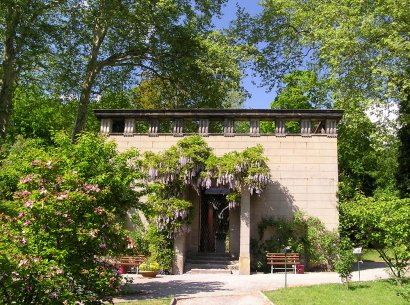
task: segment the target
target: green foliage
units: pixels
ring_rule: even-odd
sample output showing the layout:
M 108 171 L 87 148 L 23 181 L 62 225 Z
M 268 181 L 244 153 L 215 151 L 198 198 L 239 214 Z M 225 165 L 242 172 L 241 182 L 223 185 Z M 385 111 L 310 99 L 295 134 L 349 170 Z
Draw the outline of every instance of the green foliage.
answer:
M 404 51 L 410 46 L 404 34 L 409 28 L 407 8 L 409 3 L 405 0 L 395 1 L 391 0 L 372 2 L 367 1 L 333 0 L 328 1 L 314 0 L 262 1 L 263 12 L 253 17 L 241 10 L 234 29 L 250 44 L 259 46 L 259 52 L 255 59 L 255 67 L 262 79 L 262 84 L 274 89 L 279 87 L 279 93 L 273 106 L 278 108 L 285 107 L 309 107 L 314 105 L 327 104 L 345 110 L 345 115 L 339 127 L 339 144 L 340 200 L 347 200 L 353 197 L 357 191 L 370 196 L 380 192 L 396 193 L 395 172 L 399 169 L 398 182 L 402 189 L 409 185 L 405 179 L 410 171 L 407 165 L 408 145 L 406 139 L 405 125 L 403 127 L 400 150 L 397 149 L 396 131 L 398 127 L 395 121 L 395 106 L 402 105 L 399 110 L 404 121 L 408 96 L 409 70 L 409 52 Z M 371 111 L 373 120 L 377 120 L 376 124 L 371 123 L 367 117 Z M 398 152 L 403 165 L 398 167 L 397 160 Z M 291 130 L 298 130 L 293 126 L 287 126 Z
M 339 275 L 343 283 L 349 285 L 349 281 L 350 281 L 352 277 L 353 265 L 355 258 L 353 252 L 353 248 L 350 241 L 346 238 L 342 238 L 338 246 L 338 250 L 337 259 L 335 263 L 335 270 Z
M 405 275 L 410 259 L 410 224 L 408 220 L 410 219 L 410 199 L 401 199 L 394 197 L 383 197 L 377 198 L 357 196 L 353 201 L 341 203 L 340 208 L 341 217 L 340 219 L 341 231 L 345 234 L 349 234 L 358 243 L 362 245 L 377 250 L 381 257 L 385 261 L 394 277 L 400 280 Z
M 142 271 L 158 271 L 160 270 L 160 266 L 158 262 L 157 262 L 151 258 L 148 258 L 140 265 L 139 270 Z
M 337 234 L 326 230 L 323 224 L 320 220 L 314 217 L 307 217 L 299 212 L 295 212 L 292 220 L 280 219 L 263 219 L 258 226 L 259 240 L 255 241 L 258 247 L 252 247 L 254 251 L 254 256 L 261 261 L 265 261 L 265 252 L 280 252 L 285 246 L 290 246 L 292 251 L 300 253 L 305 262 L 307 268 L 313 269 L 317 268 L 331 270 L 334 268 L 334 263 L 336 256 L 336 251 L 335 246 L 338 242 L 338 238 Z
M 284 87 L 280 89 L 278 94 L 274 101 L 270 104 L 272 109 L 327 109 L 331 107 L 331 102 L 329 98 L 329 86 L 326 80 L 320 80 L 318 76 L 314 71 L 308 70 L 307 71 L 297 70 L 285 76 L 282 80 Z
M 19 140 L 10 150 L 8 156 L 1 162 L 2 174 L 0 178 L 3 187 L 9 191 L 2 193 L 1 206 L 5 200 L 12 203 L 12 213 L 0 213 L 0 269 L 4 271 L 0 285 L 0 303 L 37 304 L 72 304 L 79 302 L 86 304 L 99 304 L 111 300 L 111 296 L 117 292 L 121 284 L 121 277 L 110 261 L 110 257 L 121 255 L 127 251 L 128 238 L 122 226 L 125 211 L 137 204 L 138 193 L 132 189 L 130 182 L 139 176 L 139 171 L 130 157 L 137 156 L 137 152 L 129 152 L 123 155 L 116 155 L 114 144 L 105 142 L 103 138 L 90 134 L 84 134 L 79 138 L 77 143 L 73 145 L 67 136 L 61 135 L 55 138 L 55 146 L 46 150 L 32 140 Z M 7 197 L 10 192 L 14 193 L 11 199 Z M 19 177 L 16 183 L 15 177 Z
M 14 106 L 9 130 L 9 137 L 14 138 L 18 135 L 28 138 L 40 138 L 49 143 L 52 143 L 53 133 L 64 130 L 69 131 L 72 127 L 73 122 L 75 115 L 75 104 L 72 100 L 62 104 L 62 99 L 50 97 L 43 93 L 40 88 L 28 87 L 21 86 L 16 88 L 14 95 L 13 102 Z
M 100 304 L 111 299 L 121 286 L 122 280 L 110 258 L 126 253 L 129 240 L 123 227 L 123 217 L 129 208 L 137 205 L 138 194 L 132 187 L 131 181 L 139 177 L 138 164 L 131 158 L 139 156 L 136 151 L 118 155 L 115 151 L 115 145 L 93 134 L 83 134 L 76 144 L 72 144 L 68 136 L 59 134 L 54 140 L 54 147 L 44 148 L 36 141 L 19 139 L 9 150 L 1 165 L 1 185 L 3 189 L 0 206 L 4 207 L 5 201 L 11 208 L 0 213 L 0 269 L 4 271 L 1 275 L 0 303 L 15 304 L 59 304 L 80 302 L 84 304 Z

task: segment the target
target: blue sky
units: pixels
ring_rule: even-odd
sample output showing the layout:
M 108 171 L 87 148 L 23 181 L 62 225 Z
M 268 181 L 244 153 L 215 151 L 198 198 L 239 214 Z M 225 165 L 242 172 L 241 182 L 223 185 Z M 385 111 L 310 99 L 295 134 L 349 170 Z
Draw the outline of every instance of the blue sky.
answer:
M 245 88 L 249 91 L 252 96 L 245 102 L 245 108 L 261 109 L 270 108 L 270 104 L 273 100 L 275 96 L 275 92 L 266 93 L 266 88 L 260 88 L 256 85 L 252 84 L 252 79 L 257 83 L 260 81 L 250 75 L 244 79 L 243 84 Z M 231 21 L 235 18 L 236 8 L 236 4 L 238 4 L 246 9 L 249 13 L 253 15 L 261 12 L 261 6 L 259 6 L 257 0 L 229 0 L 227 4 L 223 9 L 223 15 L 221 19 L 215 21 L 217 27 L 227 27 Z

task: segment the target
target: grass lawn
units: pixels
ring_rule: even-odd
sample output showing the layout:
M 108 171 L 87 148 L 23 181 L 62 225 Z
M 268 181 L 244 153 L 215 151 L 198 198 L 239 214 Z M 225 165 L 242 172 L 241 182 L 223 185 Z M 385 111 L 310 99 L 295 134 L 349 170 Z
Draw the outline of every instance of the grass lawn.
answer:
M 312 286 L 287 288 L 264 293 L 275 305 L 330 305 L 378 305 L 382 304 L 397 305 L 410 305 L 404 298 L 396 295 L 393 285 L 386 281 L 376 281 L 374 282 L 359 282 L 351 283 L 349 290 L 341 284 L 331 284 Z
M 361 259 L 364 261 L 383 262 L 383 259 L 382 259 L 377 251 L 372 249 L 364 249 L 363 252 L 362 256 L 361 254 Z M 393 256 L 393 254 L 390 250 L 386 253 L 391 256 Z
M 152 299 L 135 301 L 122 303 L 118 303 L 118 305 L 169 305 L 171 300 L 171 298 L 165 298 L 163 299 Z

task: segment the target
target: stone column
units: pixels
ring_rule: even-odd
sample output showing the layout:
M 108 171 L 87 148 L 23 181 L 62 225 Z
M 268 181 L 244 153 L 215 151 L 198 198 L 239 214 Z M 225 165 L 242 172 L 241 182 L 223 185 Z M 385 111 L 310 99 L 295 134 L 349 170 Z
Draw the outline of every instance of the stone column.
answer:
M 276 120 L 275 124 L 276 126 L 275 131 L 275 135 L 278 137 L 285 137 L 286 135 L 285 121 L 280 119 L 278 120 Z
M 224 136 L 227 137 L 231 137 L 235 136 L 234 125 L 234 120 L 231 118 L 226 118 L 224 121 Z
M 181 119 L 175 119 L 174 123 L 173 134 L 176 137 L 182 137 L 183 135 L 183 127 L 184 121 Z
M 250 213 L 250 194 L 248 189 L 242 190 L 240 208 L 240 245 L 239 268 L 239 275 L 250 275 Z
M 175 274 L 182 274 L 184 273 L 184 269 L 186 241 L 186 235 L 182 232 L 181 235 L 174 238 L 174 249 L 175 253 L 174 260 L 172 268 L 172 273 Z
M 259 120 L 253 119 L 251 120 L 250 121 L 250 136 L 253 137 L 259 137 L 260 135 L 260 124 Z
M 333 119 L 327 119 L 326 122 L 326 133 L 328 137 L 337 137 L 337 121 Z
M 134 132 L 135 120 L 133 119 L 125 119 L 124 136 L 133 136 Z
M 109 135 L 112 131 L 112 123 L 113 125 L 112 119 L 101 119 L 100 132 L 103 135 Z
M 239 257 L 240 241 L 240 210 L 239 212 L 240 208 L 239 206 L 237 207 L 229 210 L 229 229 L 230 235 L 229 244 L 230 248 L 229 252 L 235 257 Z
M 199 122 L 199 128 L 198 133 L 202 136 L 209 136 L 209 119 L 200 119 Z
M 311 135 L 311 123 L 310 119 L 302 119 L 301 122 L 301 133 L 302 137 L 310 137 Z

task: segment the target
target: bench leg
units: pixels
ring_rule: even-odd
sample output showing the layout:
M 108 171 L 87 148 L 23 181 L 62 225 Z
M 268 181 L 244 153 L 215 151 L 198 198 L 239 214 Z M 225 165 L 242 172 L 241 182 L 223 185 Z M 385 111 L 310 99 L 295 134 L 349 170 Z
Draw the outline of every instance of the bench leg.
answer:
M 271 275 L 273 272 L 273 265 L 271 265 Z

